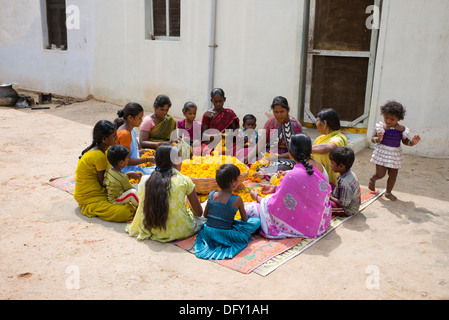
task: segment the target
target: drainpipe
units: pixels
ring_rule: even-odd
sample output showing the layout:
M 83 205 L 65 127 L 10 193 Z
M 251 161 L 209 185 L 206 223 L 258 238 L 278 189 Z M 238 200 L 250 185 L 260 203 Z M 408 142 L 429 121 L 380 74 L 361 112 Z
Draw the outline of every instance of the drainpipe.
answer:
M 217 0 L 210 0 L 210 11 L 209 44 L 209 55 L 208 78 L 208 87 L 206 103 L 207 108 L 206 110 L 212 109 L 212 105 L 210 99 L 210 93 L 213 89 L 214 83 L 215 48 L 219 46 L 216 43 L 216 10 Z

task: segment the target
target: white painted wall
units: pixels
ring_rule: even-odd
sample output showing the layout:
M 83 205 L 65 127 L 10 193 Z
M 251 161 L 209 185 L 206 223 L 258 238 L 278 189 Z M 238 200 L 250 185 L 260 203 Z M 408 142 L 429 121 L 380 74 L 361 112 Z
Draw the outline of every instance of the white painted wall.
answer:
M 74 4 L 80 8 L 81 29 L 68 31 L 69 50 L 65 51 L 46 50 L 41 14 L 44 0 L 0 0 L 0 82 L 17 82 L 20 88 L 80 97 L 92 94 L 98 98 L 123 105 L 130 101 L 140 102 L 149 114 L 156 96 L 161 93 L 169 94 L 173 103 L 171 114 L 180 118 L 182 105 L 190 99 L 199 105 L 198 120 L 202 116 L 209 98 L 208 85 L 208 69 L 210 2 L 205 0 L 182 0 L 181 37 L 180 41 L 145 40 L 144 0 L 67 0 L 67 5 Z M 384 13 L 380 32 L 369 126 L 369 136 L 375 122 L 380 121 L 379 107 L 388 100 L 395 99 L 407 106 L 408 112 L 403 123 L 422 136 L 422 142 L 414 148 L 405 147 L 405 152 L 434 157 L 449 157 L 449 126 L 447 126 L 449 93 L 449 65 L 447 61 L 449 50 L 449 25 L 446 20 L 449 10 L 449 1 L 443 0 L 424 2 L 420 0 L 384 0 Z M 223 88 L 227 96 L 227 106 L 233 108 L 240 118 L 249 113 L 256 114 L 260 129 L 267 119 L 264 114 L 275 96 L 282 95 L 289 99 L 292 115 L 298 117 L 299 111 L 300 74 L 304 0 L 227 0 L 217 2 L 217 18 L 215 76 L 214 86 Z
M 197 119 L 201 120 L 209 96 L 208 87 L 208 69 L 210 1 L 182 0 L 181 37 L 180 41 L 154 40 L 145 40 L 144 1 L 138 0 L 97 0 L 97 31 L 94 70 L 94 94 L 99 98 L 124 104 L 132 99 L 146 106 L 146 111 L 151 113 L 155 97 L 162 92 L 171 98 L 173 105 L 170 113 L 177 117 L 182 117 L 181 109 L 184 103 L 190 100 L 196 102 L 199 108 Z M 227 0 L 217 2 L 217 17 L 215 75 L 214 86 L 223 88 L 227 97 L 227 106 L 233 109 L 240 118 L 249 113 L 254 113 L 259 119 L 259 126 L 262 127 L 266 119 L 263 112 L 268 111 L 273 98 L 281 94 L 289 99 L 294 117 L 298 114 L 297 106 L 299 82 L 300 42 L 303 1 L 291 0 L 283 0 L 281 6 L 278 1 L 268 0 Z
M 449 57 L 449 24 L 447 20 L 449 13 L 449 0 L 439 0 L 426 1 L 418 0 L 386 0 L 384 4 L 388 15 L 383 17 L 384 21 L 381 27 L 372 106 L 368 132 L 370 137 L 374 123 L 383 120 L 380 114 L 380 106 L 388 100 L 396 100 L 406 105 L 407 111 L 405 119 L 402 123 L 407 126 L 414 132 L 421 135 L 422 139 L 421 143 L 413 148 L 403 147 L 406 153 L 432 157 L 449 157 L 449 127 L 447 123 L 449 118 Z
M 95 9 L 94 2 L 89 0 L 67 0 L 67 5 L 75 4 L 80 8 L 81 28 L 77 30 L 68 30 L 68 46 L 69 50 L 65 51 L 44 49 L 45 36 L 43 30 L 43 23 L 47 23 L 40 15 L 45 12 L 44 0 L 0 0 L 0 82 L 15 82 L 19 84 L 14 87 L 44 92 L 49 92 L 83 98 L 92 93 L 92 78 L 95 20 Z
M 182 0 L 181 41 L 153 40 L 145 40 L 144 0 L 96 0 L 97 11 L 97 29 L 94 76 L 94 93 L 96 97 L 124 105 L 131 100 L 142 104 L 147 112 L 151 112 L 153 103 L 157 95 L 164 93 L 171 98 L 173 106 L 170 113 L 182 117 L 181 107 L 189 100 L 196 102 L 200 108 L 204 105 L 207 86 L 208 44 L 209 7 L 196 0 Z

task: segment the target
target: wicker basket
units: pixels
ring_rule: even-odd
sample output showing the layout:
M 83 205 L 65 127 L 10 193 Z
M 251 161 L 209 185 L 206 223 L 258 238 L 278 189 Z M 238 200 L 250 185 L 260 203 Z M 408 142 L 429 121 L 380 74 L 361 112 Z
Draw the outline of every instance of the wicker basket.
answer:
M 221 190 L 216 182 L 216 178 L 195 178 L 191 177 L 191 179 L 195 185 L 195 191 L 199 194 L 209 194 L 211 191 L 216 190 Z M 239 179 L 239 183 L 243 183 L 248 177 L 249 172 L 249 168 L 246 166 L 246 171 L 240 174 Z

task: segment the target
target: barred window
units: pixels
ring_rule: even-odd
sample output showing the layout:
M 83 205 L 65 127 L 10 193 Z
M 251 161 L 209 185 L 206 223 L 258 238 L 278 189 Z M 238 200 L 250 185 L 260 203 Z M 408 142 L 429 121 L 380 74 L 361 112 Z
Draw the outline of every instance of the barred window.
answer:
M 46 45 L 46 49 L 58 49 L 67 50 L 67 38 L 66 15 L 66 5 L 65 0 L 46 0 L 47 29 L 48 31 L 48 42 Z
M 181 15 L 181 0 L 145 0 L 145 39 L 179 39 L 180 35 Z

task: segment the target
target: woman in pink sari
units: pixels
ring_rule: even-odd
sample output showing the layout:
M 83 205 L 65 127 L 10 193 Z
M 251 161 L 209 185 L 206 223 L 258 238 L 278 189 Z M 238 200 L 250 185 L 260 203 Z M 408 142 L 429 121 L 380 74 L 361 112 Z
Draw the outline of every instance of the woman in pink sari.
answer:
M 203 137 L 206 136 L 211 138 L 215 135 L 209 134 L 204 135 L 204 132 L 209 129 L 215 129 L 224 134 L 226 129 L 230 129 L 235 130 L 239 128 L 239 119 L 232 109 L 224 108 L 224 104 L 226 100 L 225 94 L 223 90 L 218 88 L 212 90 L 211 95 L 211 101 L 214 107 L 212 110 L 205 112 L 202 119 L 202 127 Z M 206 138 L 202 143 L 203 154 L 209 154 L 213 148 L 209 145 L 212 139 L 208 140 Z
M 261 218 L 261 233 L 264 237 L 277 239 L 291 237 L 315 238 L 323 234 L 327 229 L 330 223 L 332 210 L 330 200 L 331 187 L 315 162 L 310 156 L 312 146 L 310 137 L 305 134 L 292 135 L 290 146 L 290 155 L 297 164 L 282 179 L 279 186 L 263 186 L 262 192 L 270 194 L 262 198 L 255 189 L 250 194 L 257 202 L 245 203 L 245 208 L 248 216 Z

